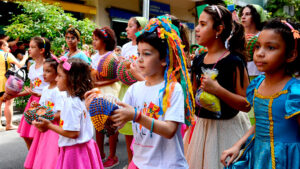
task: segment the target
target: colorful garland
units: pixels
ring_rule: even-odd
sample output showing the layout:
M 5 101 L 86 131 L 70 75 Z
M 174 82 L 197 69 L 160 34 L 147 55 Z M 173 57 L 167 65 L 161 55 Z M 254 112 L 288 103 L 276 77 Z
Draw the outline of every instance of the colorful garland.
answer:
M 37 120 L 38 122 L 38 118 L 41 117 L 43 118 L 51 121 L 54 120 L 54 114 L 55 114 L 50 107 L 44 106 L 39 106 L 31 108 L 30 108 L 26 111 L 24 112 L 24 116 L 25 120 L 28 124 L 32 124 L 32 121 Z
M 112 112 L 117 109 L 119 108 L 114 102 L 118 100 L 118 99 L 112 96 L 108 96 L 100 95 L 99 97 L 95 98 L 94 98 L 89 107 L 89 111 L 91 119 L 92 122 L 96 130 L 99 132 L 103 130 L 105 127 L 107 130 L 108 131 L 116 131 L 116 128 L 112 127 L 112 125 L 107 125 L 106 122 L 109 122 L 108 119 Z
M 164 75 L 165 83 L 165 87 L 159 92 L 163 95 L 159 106 L 162 108 L 159 113 L 162 116 L 171 105 L 171 97 L 175 87 L 175 82 L 179 82 L 183 90 L 185 101 L 185 124 L 190 125 L 194 125 L 194 114 L 195 102 L 191 83 L 186 64 L 186 56 L 184 50 L 184 46 L 180 38 L 180 34 L 178 28 L 174 25 L 173 25 L 169 16 L 159 16 L 159 17 L 151 19 L 144 29 L 136 33 L 137 37 L 142 34 L 146 32 L 153 32 L 157 29 L 158 35 L 161 39 L 166 39 L 168 44 L 167 53 L 170 55 L 166 58 L 167 66 Z
M 112 54 L 114 53 L 110 53 L 102 58 L 101 59 L 98 65 L 97 69 L 100 76 L 100 79 L 98 80 L 112 80 L 117 78 L 117 73 L 118 59 Z

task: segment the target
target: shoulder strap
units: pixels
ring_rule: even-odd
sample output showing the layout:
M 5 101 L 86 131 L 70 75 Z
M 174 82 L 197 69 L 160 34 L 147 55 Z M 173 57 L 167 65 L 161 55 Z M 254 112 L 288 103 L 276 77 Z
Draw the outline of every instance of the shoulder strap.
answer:
M 8 68 L 8 60 L 7 62 L 8 53 L 6 53 L 4 54 L 5 60 L 5 66 L 7 68 L 5 68 L 7 72 Z

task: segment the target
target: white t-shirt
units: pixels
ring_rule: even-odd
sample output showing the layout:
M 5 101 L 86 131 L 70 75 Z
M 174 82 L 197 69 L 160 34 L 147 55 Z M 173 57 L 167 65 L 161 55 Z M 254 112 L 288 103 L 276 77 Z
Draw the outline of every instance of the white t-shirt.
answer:
M 165 138 L 157 134 L 153 133 L 151 138 L 150 135 L 150 130 L 149 130 L 137 123 L 132 123 L 132 130 L 133 128 L 135 142 L 133 146 L 134 151 L 133 162 L 138 168 L 149 169 L 187 169 L 188 165 L 184 155 L 182 136 L 180 131 L 181 123 L 184 123 L 184 97 L 182 89 L 179 83 L 176 83 L 174 91 L 171 98 L 171 107 L 168 108 L 164 116 L 158 115 L 159 109 L 158 110 L 159 102 L 159 90 L 164 87 L 164 82 L 153 86 L 146 86 L 145 81 L 141 81 L 134 84 L 130 86 L 125 95 L 123 101 L 128 104 L 137 108 L 137 110 L 149 116 L 149 112 L 153 112 L 156 118 L 157 119 L 163 121 L 173 121 L 179 123 L 178 128 L 175 135 L 170 139 Z
M 37 93 L 41 94 L 44 88 L 49 85 L 47 82 L 44 82 L 43 73 L 43 66 L 41 66 L 41 67 L 37 69 L 35 68 L 36 64 L 35 62 L 34 64 L 30 66 L 29 70 L 28 77 L 33 85 L 33 89 L 32 90 Z
M 43 89 L 39 103 L 39 104 L 43 106 L 47 106 L 51 108 L 55 113 L 58 111 L 62 111 L 64 105 L 64 101 L 63 97 L 67 97 L 65 96 L 65 92 L 60 92 L 58 88 L 57 87 L 50 89 L 49 90 L 49 86 L 48 86 Z
M 108 54 L 112 53 L 111 52 L 110 50 L 109 52 L 107 52 L 104 54 L 103 55 L 99 55 L 98 51 L 96 54 L 92 55 L 91 60 L 92 60 L 92 64 L 91 64 L 93 69 L 96 69 L 97 70 L 100 59 Z
M 79 131 L 80 133 L 78 138 L 74 139 L 66 137 L 60 135 L 58 143 L 59 147 L 70 146 L 87 142 L 91 140 L 93 136 L 93 126 L 91 121 L 90 116 L 85 106 L 84 101 L 80 100 L 80 98 L 78 97 L 74 97 L 68 96 L 64 98 L 65 102 L 62 112 L 61 110 L 60 121 L 60 126 L 64 129 L 62 130 L 73 131 Z
M 133 55 L 137 57 L 138 56 L 137 45 L 132 46 L 134 45 L 132 45 L 132 41 L 129 42 L 123 45 L 121 55 L 123 57 L 126 59 L 128 59 Z

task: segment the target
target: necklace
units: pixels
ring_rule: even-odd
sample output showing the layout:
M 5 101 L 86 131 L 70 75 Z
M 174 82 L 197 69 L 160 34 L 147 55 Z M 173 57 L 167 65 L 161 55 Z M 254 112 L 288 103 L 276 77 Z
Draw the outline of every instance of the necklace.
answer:
M 75 50 L 75 51 L 71 53 L 72 52 L 69 52 L 68 57 L 70 57 L 78 51 L 78 49 Z

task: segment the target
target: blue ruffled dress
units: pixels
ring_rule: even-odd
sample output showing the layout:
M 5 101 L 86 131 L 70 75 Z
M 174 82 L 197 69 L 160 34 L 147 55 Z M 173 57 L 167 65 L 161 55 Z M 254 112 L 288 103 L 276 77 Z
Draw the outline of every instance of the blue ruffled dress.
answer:
M 240 157 L 234 164 L 224 168 L 233 169 L 300 169 L 300 128 L 296 118 L 300 113 L 300 81 L 294 78 L 288 81 L 283 90 L 271 96 L 263 96 L 258 93 L 257 90 L 260 85 L 265 78 L 265 75 L 259 76 L 251 82 L 247 90 L 247 99 L 254 108 L 256 124 L 255 135 L 250 136 L 247 141 Z

